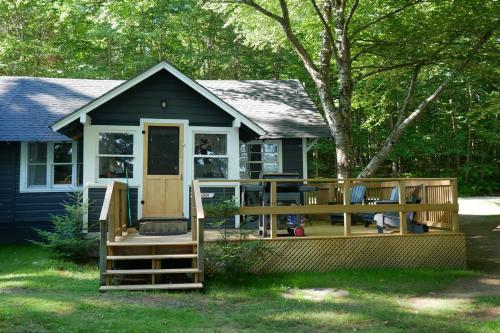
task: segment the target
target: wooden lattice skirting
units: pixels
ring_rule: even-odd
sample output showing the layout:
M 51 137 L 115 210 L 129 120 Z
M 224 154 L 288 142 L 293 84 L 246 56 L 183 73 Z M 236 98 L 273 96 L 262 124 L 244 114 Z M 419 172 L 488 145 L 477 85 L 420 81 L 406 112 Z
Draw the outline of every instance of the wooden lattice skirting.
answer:
M 291 238 L 271 240 L 260 240 L 264 245 L 265 250 L 260 258 L 256 258 L 250 270 L 257 273 L 274 272 L 289 272 L 312 271 L 322 272 L 345 268 L 466 268 L 466 254 L 465 235 L 461 233 L 444 233 L 442 234 L 369 236 L 322 238 Z M 207 273 L 215 273 L 218 269 L 208 258 L 205 267 Z M 206 242 L 205 246 L 209 252 L 210 246 L 214 246 L 214 242 Z

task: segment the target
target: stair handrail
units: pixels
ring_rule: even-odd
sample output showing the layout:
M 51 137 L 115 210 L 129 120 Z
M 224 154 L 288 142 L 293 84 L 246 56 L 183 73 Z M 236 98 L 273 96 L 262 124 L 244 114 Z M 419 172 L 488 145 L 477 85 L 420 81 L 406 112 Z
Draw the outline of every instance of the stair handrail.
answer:
M 107 269 L 107 242 L 114 242 L 116 237 L 125 235 L 127 231 L 128 225 L 127 201 L 126 184 L 121 182 L 113 181 L 106 187 L 106 192 L 101 210 L 99 219 L 100 233 L 100 284 L 105 285 L 105 273 Z
M 204 260 L 204 222 L 205 215 L 202 202 L 201 191 L 199 180 L 193 180 L 192 185 L 192 200 L 191 204 L 192 208 L 192 214 L 191 218 L 192 222 L 192 240 L 196 241 L 197 247 L 197 261 L 198 269 L 200 272 L 198 276 L 198 281 L 203 282 Z

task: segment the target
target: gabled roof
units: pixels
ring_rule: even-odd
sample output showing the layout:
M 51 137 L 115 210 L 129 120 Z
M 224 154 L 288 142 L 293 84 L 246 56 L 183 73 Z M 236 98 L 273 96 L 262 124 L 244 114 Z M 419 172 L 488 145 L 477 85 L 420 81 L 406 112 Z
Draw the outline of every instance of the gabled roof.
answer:
M 80 118 L 80 116 L 88 113 L 96 108 L 138 84 L 148 78 L 162 70 L 167 71 L 199 93 L 226 112 L 259 135 L 265 135 L 265 131 L 260 126 L 226 103 L 214 94 L 198 83 L 181 72 L 172 65 L 166 61 L 162 61 L 157 64 L 136 77 L 124 82 L 97 98 L 51 125 L 51 128 L 55 131 L 59 130 L 74 121 Z
M 89 105 L 96 99 L 114 90 L 126 82 L 119 80 L 94 80 L 26 77 L 0 77 L 0 141 L 44 141 L 67 140 L 66 136 L 51 130 L 49 126 L 61 118 L 66 119 L 77 110 Z M 266 132 L 260 138 L 305 138 L 332 137 L 328 127 L 299 82 L 295 80 L 229 81 L 201 81 L 196 83 L 261 128 Z
M 247 116 L 262 127 L 268 133 L 262 138 L 308 138 L 331 137 L 331 133 L 324 120 L 298 80 L 246 80 L 242 81 L 228 80 L 202 80 L 197 81 L 227 103 Z

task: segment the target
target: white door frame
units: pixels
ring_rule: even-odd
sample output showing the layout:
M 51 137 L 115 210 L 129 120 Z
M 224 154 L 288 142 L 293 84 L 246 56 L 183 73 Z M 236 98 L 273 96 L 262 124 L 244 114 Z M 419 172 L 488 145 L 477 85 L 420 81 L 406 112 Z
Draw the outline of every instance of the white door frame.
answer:
M 189 166 L 188 162 L 189 158 L 188 132 L 189 134 L 189 120 L 177 119 L 168 119 L 146 118 L 140 118 L 140 128 L 143 134 L 145 130 L 145 124 L 172 124 L 184 126 L 183 151 L 184 157 L 183 166 L 183 181 L 182 185 L 183 191 L 183 218 L 189 218 L 189 184 L 187 172 Z M 138 219 L 142 218 L 143 216 L 142 210 L 143 206 L 141 202 L 143 199 L 143 172 L 139 175 L 138 202 L 138 207 L 137 211 Z M 141 142 L 138 155 L 138 164 L 144 165 L 144 133 L 140 139 Z

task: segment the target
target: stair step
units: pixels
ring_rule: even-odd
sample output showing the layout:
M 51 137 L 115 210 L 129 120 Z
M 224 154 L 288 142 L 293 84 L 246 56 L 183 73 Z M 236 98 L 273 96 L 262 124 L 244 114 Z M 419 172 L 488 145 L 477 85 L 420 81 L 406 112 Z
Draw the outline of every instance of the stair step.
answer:
M 139 232 L 140 235 L 158 235 L 156 236 L 165 235 L 178 235 L 187 233 L 187 228 L 188 224 L 186 222 L 177 220 L 178 221 L 168 221 L 163 220 L 159 221 L 148 221 L 140 223 Z
M 159 259 L 185 259 L 196 258 L 198 254 L 165 254 L 163 255 L 117 255 L 107 256 L 107 260 L 134 260 Z
M 193 245 L 197 245 L 197 241 L 182 241 L 180 242 L 171 242 L 167 243 L 155 242 L 107 242 L 108 247 L 109 246 L 125 246 L 123 247 L 131 246 L 129 247 L 138 246 L 153 246 L 157 247 L 168 246 L 181 246 L 183 245 L 188 246 Z
M 197 268 L 184 268 L 180 269 L 139 269 L 133 270 L 135 269 L 125 270 L 108 270 L 102 274 L 109 275 L 117 275 L 140 274 L 164 274 L 187 273 L 200 273 L 201 271 Z
M 163 289 L 167 290 L 184 289 L 199 289 L 203 288 L 203 283 L 180 283 L 178 284 L 166 284 L 144 285 L 127 285 L 105 286 L 101 286 L 99 290 L 101 291 L 124 290 L 152 290 Z

